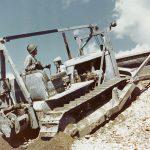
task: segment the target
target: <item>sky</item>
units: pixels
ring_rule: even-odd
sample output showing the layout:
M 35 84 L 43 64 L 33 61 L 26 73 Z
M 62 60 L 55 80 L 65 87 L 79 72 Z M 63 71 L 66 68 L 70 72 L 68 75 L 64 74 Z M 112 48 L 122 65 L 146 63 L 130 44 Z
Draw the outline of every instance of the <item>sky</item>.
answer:
M 1 21 L 0 26 L 0 37 L 19 34 L 39 31 L 43 30 L 58 29 L 75 26 L 94 24 L 98 24 L 101 30 L 102 29 L 109 26 L 110 23 L 115 19 L 117 23 L 117 27 L 112 31 L 111 36 L 112 40 L 113 48 L 115 52 L 132 51 L 136 51 L 145 49 L 149 49 L 150 45 L 150 36 L 149 32 L 150 22 L 150 0 L 84 0 L 10 0 L 1 1 L 0 10 L 0 17 Z M 13 40 L 5 44 L 19 72 L 23 71 L 23 66 L 24 60 L 27 54 L 26 48 L 28 44 L 33 43 L 38 44 L 38 59 L 44 64 L 52 63 L 52 71 L 54 67 L 53 60 L 56 56 L 61 56 L 64 62 L 67 58 L 65 47 L 63 41 L 62 35 L 59 33 L 52 34 L 27 38 L 17 40 Z M 72 31 L 71 33 L 66 32 L 67 38 L 71 52 L 74 57 L 78 55 L 77 46 L 74 40 Z M 89 48 L 95 48 L 95 43 L 90 43 Z

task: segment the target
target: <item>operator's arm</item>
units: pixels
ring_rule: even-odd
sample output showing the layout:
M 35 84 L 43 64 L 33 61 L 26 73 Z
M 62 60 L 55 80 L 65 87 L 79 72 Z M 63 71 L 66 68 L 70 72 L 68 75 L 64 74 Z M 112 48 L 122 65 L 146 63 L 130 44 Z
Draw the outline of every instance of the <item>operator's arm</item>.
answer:
M 26 58 L 24 63 L 25 71 L 31 71 L 36 69 L 36 62 L 32 56 L 30 55 L 29 54 Z
M 38 69 L 36 70 L 41 70 L 45 68 L 49 68 L 50 70 L 51 65 L 52 64 L 50 64 L 43 66 L 40 61 L 38 61 L 33 57 L 30 55 L 29 54 L 26 58 L 24 63 L 25 71 L 32 71 Z

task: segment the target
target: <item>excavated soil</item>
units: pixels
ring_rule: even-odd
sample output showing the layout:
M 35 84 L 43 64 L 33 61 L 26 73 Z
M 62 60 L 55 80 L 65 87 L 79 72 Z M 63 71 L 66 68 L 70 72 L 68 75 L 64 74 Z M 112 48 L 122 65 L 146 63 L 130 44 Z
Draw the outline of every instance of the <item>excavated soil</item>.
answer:
M 49 140 L 42 140 L 38 138 L 34 140 L 28 142 L 31 144 L 27 145 L 25 144 L 17 148 L 12 147 L 4 138 L 0 137 L 0 150 L 26 150 L 24 149 L 29 150 L 50 150 L 48 149 L 55 150 L 70 150 L 71 148 L 72 142 L 73 144 L 73 139 L 69 136 L 65 134 L 60 132 L 56 137 Z
M 1 135 L 0 138 L 0 150 L 11 150 L 13 148 L 9 145 L 10 144 L 6 142 L 2 137 Z
M 65 134 L 60 132 L 56 137 L 51 139 L 52 140 L 44 141 L 40 139 L 35 140 L 35 142 L 30 145 L 27 149 L 28 150 L 51 150 L 49 149 L 54 150 L 70 150 L 71 148 L 72 142 L 73 144 L 73 139 L 69 136 Z

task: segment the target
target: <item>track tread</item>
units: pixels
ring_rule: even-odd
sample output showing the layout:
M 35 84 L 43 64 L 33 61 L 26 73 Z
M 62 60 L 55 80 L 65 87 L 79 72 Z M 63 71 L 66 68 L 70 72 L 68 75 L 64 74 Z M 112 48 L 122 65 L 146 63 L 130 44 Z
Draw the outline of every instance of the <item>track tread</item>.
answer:
M 65 105 L 61 107 L 53 108 L 55 109 L 51 111 L 46 115 L 52 116 L 50 120 L 49 120 L 47 124 L 52 125 L 54 125 L 54 121 L 56 123 L 55 126 L 59 127 L 59 120 L 61 120 L 62 116 L 66 113 L 73 109 L 74 109 L 80 105 L 81 105 L 86 102 L 90 100 L 96 96 L 100 95 L 102 92 L 106 90 L 120 82 L 126 79 L 116 79 L 114 80 L 115 79 L 111 80 L 105 82 L 101 85 L 99 87 L 95 87 L 95 89 L 90 91 L 86 94 L 75 99 L 76 100 L 71 101 L 67 104 L 63 104 Z M 45 122 L 42 122 L 41 120 L 41 122 L 43 126 Z M 59 116 L 55 115 L 58 114 L 59 114 Z M 49 131 L 51 131 L 50 129 Z

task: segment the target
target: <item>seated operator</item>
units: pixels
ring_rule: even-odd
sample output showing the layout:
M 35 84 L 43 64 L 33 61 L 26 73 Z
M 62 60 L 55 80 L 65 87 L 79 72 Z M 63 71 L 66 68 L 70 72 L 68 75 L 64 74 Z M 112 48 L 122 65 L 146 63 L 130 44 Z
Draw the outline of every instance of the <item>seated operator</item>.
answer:
M 44 70 L 42 69 L 46 68 L 50 69 L 51 65 L 52 64 L 50 64 L 43 66 L 40 61 L 37 60 L 35 56 L 37 55 L 37 46 L 34 44 L 30 44 L 27 46 L 27 50 L 29 54 L 26 56 L 24 63 L 25 70 L 26 72 L 30 71 L 39 70 Z
M 63 65 L 62 61 L 60 56 L 56 57 L 53 61 L 56 67 L 56 73 L 65 72 L 66 72 L 66 68 L 65 65 Z

